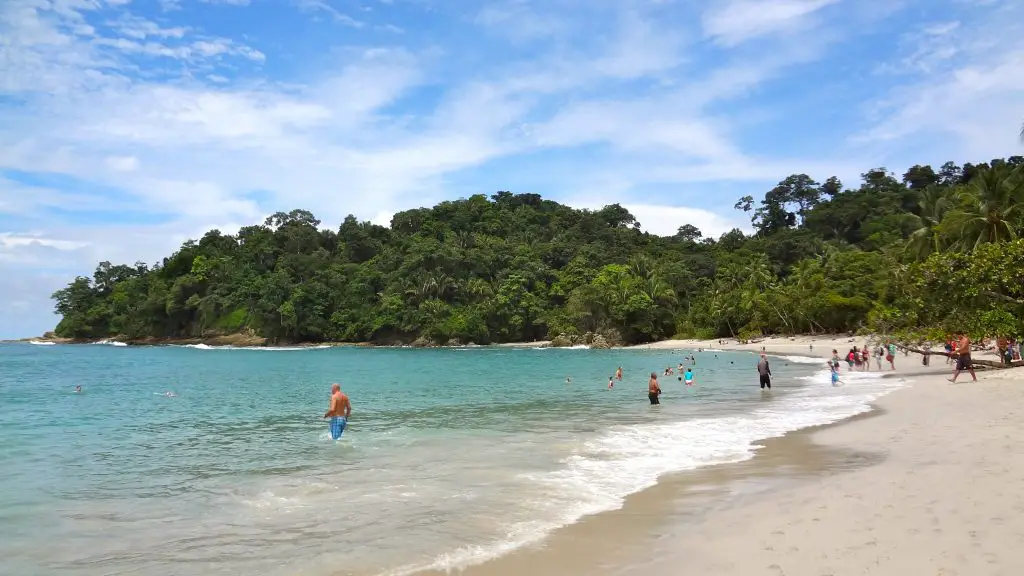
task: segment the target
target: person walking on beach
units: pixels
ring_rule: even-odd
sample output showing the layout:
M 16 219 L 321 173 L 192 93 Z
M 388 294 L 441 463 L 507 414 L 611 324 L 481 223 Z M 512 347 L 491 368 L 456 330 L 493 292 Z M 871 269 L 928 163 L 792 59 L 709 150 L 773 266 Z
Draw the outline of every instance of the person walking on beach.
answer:
M 347 424 L 347 420 L 350 416 L 351 408 L 349 397 L 341 391 L 339 384 L 333 383 L 331 389 L 332 393 L 328 411 L 325 413 L 324 418 L 330 418 L 330 433 L 333 440 L 337 440 L 342 434 Z
M 956 367 L 952 377 L 949 381 L 955 383 L 957 378 L 962 371 L 967 370 L 975 383 L 977 379 L 971 360 L 970 350 L 970 339 L 965 333 L 961 333 L 957 348 L 957 354 Z
M 651 405 L 656 405 L 660 404 L 659 395 L 661 394 L 661 390 L 657 380 L 657 374 L 652 371 L 649 381 L 649 392 L 648 396 Z
M 757 369 L 759 374 L 760 386 L 761 390 L 771 389 L 771 370 L 766 356 L 763 352 L 760 356 L 760 360 L 757 365 Z
M 896 352 L 896 347 L 894 343 L 890 341 L 888 344 L 888 348 L 887 352 L 886 359 L 890 364 L 891 370 L 895 370 L 894 360 Z

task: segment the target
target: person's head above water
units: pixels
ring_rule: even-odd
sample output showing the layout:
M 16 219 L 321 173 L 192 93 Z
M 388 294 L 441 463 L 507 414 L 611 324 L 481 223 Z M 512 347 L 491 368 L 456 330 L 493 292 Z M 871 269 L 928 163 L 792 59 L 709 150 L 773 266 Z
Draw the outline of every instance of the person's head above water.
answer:
M 654 372 L 652 372 L 650 376 L 652 377 L 650 378 L 655 378 L 656 380 L 657 374 Z
M 333 383 L 331 387 L 331 393 L 335 393 L 340 391 L 340 384 L 337 383 Z

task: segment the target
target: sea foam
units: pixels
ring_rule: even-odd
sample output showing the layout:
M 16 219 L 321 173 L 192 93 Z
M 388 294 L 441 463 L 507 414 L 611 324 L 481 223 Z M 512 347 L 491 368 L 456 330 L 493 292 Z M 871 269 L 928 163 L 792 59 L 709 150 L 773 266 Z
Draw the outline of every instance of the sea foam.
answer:
M 535 520 L 508 525 L 504 537 L 480 545 L 466 546 L 442 554 L 425 564 L 403 567 L 385 574 L 395 576 L 431 570 L 458 570 L 497 558 L 518 548 L 538 542 L 555 530 L 578 521 L 585 516 L 620 508 L 627 496 L 655 485 L 663 475 L 707 466 L 740 462 L 752 458 L 760 447 L 757 442 L 805 428 L 833 423 L 871 410 L 871 402 L 906 385 L 906 380 L 882 377 L 882 373 L 844 373 L 842 386 L 831 387 L 828 369 L 802 379 L 817 383 L 794 390 L 776 390 L 777 400 L 749 413 L 662 423 L 613 426 L 599 436 L 583 443 L 562 461 L 559 468 L 551 472 L 523 474 L 522 478 L 534 483 L 544 500 L 532 504 L 539 509 Z M 824 364 L 824 359 L 814 358 L 814 362 Z
M 183 345 L 179 347 L 201 350 L 233 350 L 256 351 L 290 351 L 315 350 L 331 348 L 331 346 L 325 345 L 312 346 L 292 347 L 251 346 L 213 346 L 201 343 L 196 344 Z

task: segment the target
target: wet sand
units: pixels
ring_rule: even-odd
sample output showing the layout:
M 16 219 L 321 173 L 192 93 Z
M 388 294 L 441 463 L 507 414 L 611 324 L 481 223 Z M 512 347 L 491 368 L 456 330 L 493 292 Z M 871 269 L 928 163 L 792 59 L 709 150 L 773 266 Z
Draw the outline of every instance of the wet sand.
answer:
M 941 361 L 926 369 L 918 362 L 911 386 L 880 399 L 875 411 L 830 426 L 804 430 L 761 443 L 765 447 L 750 461 L 667 476 L 656 486 L 628 498 L 622 509 L 589 517 L 557 532 L 539 544 L 464 571 L 473 576 L 550 575 L 690 575 L 694 574 L 795 576 L 892 575 L 994 576 L 1024 574 L 1024 552 L 1016 545 L 1024 541 L 1024 369 L 979 373 L 980 382 L 973 384 L 965 373 L 957 384 L 947 383 L 948 369 Z

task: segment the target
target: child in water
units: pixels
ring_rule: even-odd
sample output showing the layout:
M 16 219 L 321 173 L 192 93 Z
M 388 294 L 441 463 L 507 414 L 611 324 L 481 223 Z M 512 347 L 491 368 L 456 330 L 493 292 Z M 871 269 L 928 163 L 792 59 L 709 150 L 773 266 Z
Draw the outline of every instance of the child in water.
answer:
M 613 389 L 614 385 L 614 382 L 613 377 L 610 376 L 609 378 L 608 385 L 607 389 Z
M 837 365 L 829 361 L 829 365 L 831 374 L 831 382 L 832 386 L 840 386 L 839 373 L 839 369 Z

